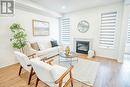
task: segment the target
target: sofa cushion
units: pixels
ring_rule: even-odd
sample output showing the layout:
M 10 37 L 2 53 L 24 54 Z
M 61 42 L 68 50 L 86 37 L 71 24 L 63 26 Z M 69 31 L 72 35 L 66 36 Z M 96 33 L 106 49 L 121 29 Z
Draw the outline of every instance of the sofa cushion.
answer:
M 57 47 L 52 47 L 54 48 L 50 48 L 43 50 L 37 52 L 37 55 L 42 56 L 49 57 L 57 55 L 59 52 L 59 48 Z
M 45 44 L 39 43 L 38 44 L 38 45 L 40 49 L 40 51 L 45 50 L 46 49 L 44 45 Z
M 58 44 L 56 40 L 52 40 L 54 41 L 51 41 L 51 46 L 54 47 L 58 46 Z
M 40 51 L 40 50 L 39 46 L 37 42 L 33 43 L 31 43 L 31 47 L 35 50 Z

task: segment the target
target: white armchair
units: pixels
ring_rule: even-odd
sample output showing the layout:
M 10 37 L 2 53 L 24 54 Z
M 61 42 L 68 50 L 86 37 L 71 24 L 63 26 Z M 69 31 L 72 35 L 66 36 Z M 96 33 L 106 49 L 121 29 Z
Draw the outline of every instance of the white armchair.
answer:
M 70 66 L 68 69 L 58 65 L 51 65 L 44 62 L 40 61 L 36 59 L 32 59 L 31 62 L 33 68 L 37 76 L 37 79 L 35 87 L 37 87 L 39 79 L 40 80 L 44 82 L 44 83 L 50 87 L 67 87 L 71 82 L 71 86 L 73 87 L 73 79 L 71 73 L 71 69 L 72 71 L 73 66 Z
M 34 54 L 33 54 L 27 57 L 26 55 L 17 51 L 13 52 L 15 53 L 16 57 L 18 60 L 20 64 L 19 76 L 21 73 L 22 69 L 24 69 L 30 73 L 28 81 L 28 86 L 30 84 L 31 78 L 33 74 L 34 74 L 33 69 L 31 66 L 30 62 L 29 57 L 36 55 Z

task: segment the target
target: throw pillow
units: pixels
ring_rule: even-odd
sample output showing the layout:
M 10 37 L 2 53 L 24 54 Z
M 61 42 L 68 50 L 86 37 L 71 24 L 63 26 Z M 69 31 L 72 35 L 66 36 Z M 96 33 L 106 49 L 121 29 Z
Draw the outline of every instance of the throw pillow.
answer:
M 39 46 L 37 42 L 33 43 L 31 43 L 31 47 L 35 50 L 40 51 L 40 50 Z
M 58 44 L 56 40 L 52 41 L 51 42 L 51 46 L 54 47 L 58 46 Z

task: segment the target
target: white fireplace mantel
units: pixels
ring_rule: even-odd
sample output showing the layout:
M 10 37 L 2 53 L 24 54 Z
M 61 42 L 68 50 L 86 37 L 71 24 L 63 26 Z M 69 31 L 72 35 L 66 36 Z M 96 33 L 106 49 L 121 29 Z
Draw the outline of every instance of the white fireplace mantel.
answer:
M 75 38 L 74 37 L 73 42 L 74 51 L 76 51 L 76 41 L 88 41 L 89 43 L 89 49 L 92 50 L 93 42 L 93 40 L 89 38 Z

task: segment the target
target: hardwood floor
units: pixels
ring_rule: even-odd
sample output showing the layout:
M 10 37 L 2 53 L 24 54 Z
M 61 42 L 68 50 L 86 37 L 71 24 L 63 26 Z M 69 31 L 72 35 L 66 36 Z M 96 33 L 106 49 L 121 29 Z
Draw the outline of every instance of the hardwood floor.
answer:
M 80 55 L 81 58 L 88 59 L 88 60 L 97 61 L 101 63 L 100 66 L 99 70 L 98 71 L 97 77 L 95 82 L 94 87 L 130 87 L 130 55 L 126 55 L 124 56 L 126 60 L 125 59 L 124 64 L 117 63 L 115 60 L 106 59 L 104 58 L 98 57 L 91 59 L 85 58 L 88 56 L 84 55 Z M 27 72 L 23 70 L 20 77 L 19 75 L 18 77 L 18 74 L 19 64 L 16 64 L 6 67 L 0 69 L 0 87 L 35 87 L 35 84 L 36 78 L 34 75 L 33 77 L 30 85 L 27 85 L 28 76 L 29 72 L 28 74 Z M 88 86 L 82 83 L 75 80 L 74 83 L 74 87 L 91 87 L 89 86 Z M 47 87 L 44 83 L 40 82 L 39 81 L 38 87 Z

